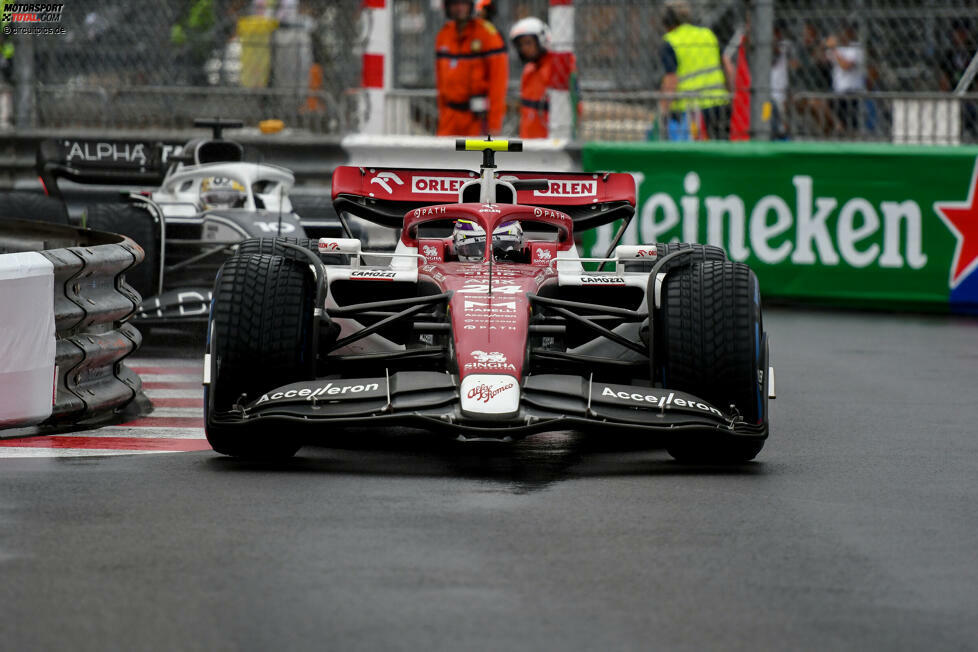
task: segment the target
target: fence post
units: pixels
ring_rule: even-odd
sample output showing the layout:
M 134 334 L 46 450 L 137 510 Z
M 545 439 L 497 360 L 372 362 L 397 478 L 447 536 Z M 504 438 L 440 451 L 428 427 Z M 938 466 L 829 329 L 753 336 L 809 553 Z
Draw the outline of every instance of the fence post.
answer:
M 29 35 L 18 35 L 15 42 L 14 65 L 14 114 L 15 124 L 18 129 L 28 129 L 34 127 L 35 115 L 35 51 L 34 42 L 37 36 Z
M 570 72 L 573 61 L 575 30 L 575 11 L 572 0 L 550 0 L 548 20 L 552 35 L 552 47 L 555 67 L 559 67 L 563 74 L 557 75 L 559 86 L 551 89 L 549 93 L 549 134 L 551 138 L 572 139 L 576 137 L 575 130 L 576 118 L 573 94 L 575 93 L 574 82 Z
M 393 60 L 391 54 L 393 39 L 392 0 L 365 0 L 364 9 L 367 13 L 369 31 L 362 63 L 362 79 L 364 110 L 366 117 L 362 126 L 362 134 L 385 134 L 386 123 L 385 108 L 387 90 L 391 85 L 393 74 Z
M 774 0 L 751 0 L 750 54 L 751 88 L 750 139 L 754 140 L 769 141 L 771 136 L 771 118 L 772 114 L 771 93 L 771 78 L 774 12 Z

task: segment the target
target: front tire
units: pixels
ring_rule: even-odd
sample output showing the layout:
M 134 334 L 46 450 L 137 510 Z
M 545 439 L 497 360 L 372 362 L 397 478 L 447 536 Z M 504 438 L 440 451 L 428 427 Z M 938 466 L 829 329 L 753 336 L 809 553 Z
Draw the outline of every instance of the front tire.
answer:
M 660 315 L 661 331 L 657 370 L 664 387 L 685 391 L 705 399 L 721 409 L 738 413 L 744 422 L 766 433 L 767 409 L 763 388 L 765 356 L 759 285 L 753 271 L 745 264 L 727 261 L 704 261 L 676 270 L 665 277 Z M 731 434 L 706 439 L 679 439 L 666 448 L 677 460 L 693 462 L 736 463 L 749 461 L 759 453 L 764 443 L 762 436 Z
M 231 456 L 265 459 L 290 458 L 301 446 L 297 438 L 286 432 L 261 432 L 252 427 L 221 422 L 216 415 L 231 410 L 236 404 L 253 401 L 265 391 L 286 384 L 314 378 L 315 370 L 312 349 L 313 315 L 315 299 L 315 280 L 308 266 L 281 256 L 253 254 L 234 257 L 225 262 L 217 275 L 209 329 L 209 349 L 211 357 L 211 382 L 205 402 L 207 439 L 215 451 Z

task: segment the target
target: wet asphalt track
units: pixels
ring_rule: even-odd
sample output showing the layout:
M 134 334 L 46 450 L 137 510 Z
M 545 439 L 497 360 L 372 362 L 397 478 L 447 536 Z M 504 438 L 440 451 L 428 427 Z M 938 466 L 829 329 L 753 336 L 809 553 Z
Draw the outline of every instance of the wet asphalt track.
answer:
M 433 445 L 409 435 L 365 438 L 365 448 L 304 449 L 292 464 L 264 469 L 203 452 L 83 458 L 0 459 L 0 649 L 436 649 L 440 650 L 559 649 L 976 649 L 978 640 L 978 322 L 961 319 L 768 310 L 765 320 L 775 347 L 779 398 L 773 405 L 773 436 L 756 463 L 733 469 L 695 469 L 674 464 L 663 451 L 614 450 L 627 442 L 587 442 L 565 434 L 534 438 L 486 459 L 470 448 Z

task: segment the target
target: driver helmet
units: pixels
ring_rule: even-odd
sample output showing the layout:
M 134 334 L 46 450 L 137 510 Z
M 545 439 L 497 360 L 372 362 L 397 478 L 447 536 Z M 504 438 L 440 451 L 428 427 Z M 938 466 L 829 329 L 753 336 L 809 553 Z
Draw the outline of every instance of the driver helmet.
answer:
M 522 251 L 524 247 L 524 236 L 522 227 L 520 223 L 516 220 L 506 222 L 497 226 L 493 233 L 492 243 L 493 253 L 496 258 L 502 258 L 509 254 Z
M 468 219 L 457 219 L 453 232 L 453 240 L 456 254 L 460 262 L 482 262 L 484 259 L 486 236 L 484 229 L 478 224 Z M 502 257 L 511 252 L 521 251 L 524 247 L 524 239 L 522 227 L 519 222 L 514 220 L 506 222 L 497 226 L 492 235 L 492 250 L 495 257 Z
M 456 254 L 460 262 L 481 262 L 484 258 L 486 235 L 485 231 L 479 224 L 467 219 L 457 219 L 453 231 L 453 240 Z
M 200 187 L 200 198 L 205 210 L 220 208 L 240 208 L 245 205 L 247 197 L 246 190 L 242 184 L 226 177 L 208 177 L 202 180 Z
M 551 49 L 551 32 L 547 24 L 538 18 L 534 17 L 527 17 L 516 22 L 512 27 L 509 34 L 509 39 L 515 48 L 517 39 L 523 36 L 532 36 L 536 38 L 538 46 L 541 51 L 541 55 Z

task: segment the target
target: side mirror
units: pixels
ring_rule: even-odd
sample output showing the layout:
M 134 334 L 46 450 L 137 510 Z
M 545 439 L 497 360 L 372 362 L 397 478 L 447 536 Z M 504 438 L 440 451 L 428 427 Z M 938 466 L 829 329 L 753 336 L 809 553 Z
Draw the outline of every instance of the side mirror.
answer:
M 319 254 L 338 254 L 357 255 L 361 253 L 362 245 L 360 239 L 342 238 L 321 238 L 318 243 Z
M 620 245 L 614 249 L 614 258 L 621 260 L 626 259 L 634 259 L 650 261 L 655 261 L 658 257 L 658 252 L 655 245 Z

